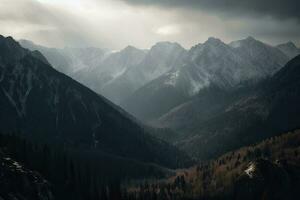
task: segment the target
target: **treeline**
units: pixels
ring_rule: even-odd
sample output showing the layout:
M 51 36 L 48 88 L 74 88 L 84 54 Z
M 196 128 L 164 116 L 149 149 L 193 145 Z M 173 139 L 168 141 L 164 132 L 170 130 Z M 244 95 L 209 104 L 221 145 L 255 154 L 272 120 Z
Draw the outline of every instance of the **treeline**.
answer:
M 178 200 L 187 199 L 188 186 L 185 180 L 184 176 L 177 176 L 173 182 L 163 182 L 165 181 L 155 183 L 151 183 L 145 182 L 139 185 L 138 187 L 129 189 L 126 196 L 128 200 Z
M 93 161 L 88 157 L 79 154 L 60 146 L 50 146 L 47 144 L 40 144 L 32 142 L 13 134 L 10 135 L 0 134 L 0 150 L 6 155 L 16 160 L 29 169 L 37 171 L 49 181 L 56 200 L 57 199 L 91 200 L 114 200 L 123 199 L 122 195 L 120 177 L 111 175 L 114 173 L 103 174 L 100 169 L 97 169 L 97 161 Z
M 44 178 L 50 182 L 54 196 L 59 200 L 69 199 L 80 200 L 161 200 L 198 199 L 208 200 L 223 199 L 234 199 L 235 189 L 237 180 L 244 175 L 249 163 L 258 159 L 268 160 L 272 170 L 279 172 L 284 172 L 290 182 L 290 186 L 282 185 L 286 188 L 290 188 L 290 194 L 298 196 L 297 187 L 300 187 L 300 130 L 271 138 L 260 143 L 252 146 L 242 148 L 236 151 L 230 152 L 214 160 L 196 165 L 192 168 L 183 170 L 177 170 L 176 175 L 165 179 L 154 178 L 139 182 L 135 182 L 131 180 L 133 177 L 131 171 L 139 171 L 138 165 L 126 163 L 127 159 L 123 161 L 112 159 L 91 151 L 86 152 L 82 149 L 70 149 L 63 145 L 59 144 L 49 144 L 31 141 L 14 134 L 0 134 L 0 149 L 5 155 L 14 159 L 29 169 L 39 172 Z M 145 168 L 149 174 L 155 174 L 154 168 Z M 248 187 L 247 180 L 242 183 Z M 144 178 L 137 176 L 138 180 Z M 277 182 L 272 180 L 272 173 L 271 176 L 271 182 Z
M 178 170 L 177 175 L 165 180 L 148 183 L 147 182 L 129 187 L 128 191 L 130 199 L 135 200 L 148 200 L 152 199 L 159 200 L 199 199 L 208 200 L 214 200 L 218 199 L 223 200 L 235 199 L 235 193 L 244 193 L 237 190 L 237 182 L 245 176 L 245 170 L 249 167 L 249 163 L 259 161 L 259 163 L 269 163 L 270 167 L 266 172 L 271 184 L 279 180 L 288 180 L 289 184 L 279 183 L 280 187 L 276 190 L 291 196 L 283 199 L 294 199 L 300 195 L 297 188 L 300 188 L 300 130 L 299 130 L 268 139 L 254 145 L 242 148 L 238 150 L 227 153 L 217 159 L 204 163 L 200 163 L 192 168 L 184 170 Z M 245 183 L 247 190 L 254 191 L 262 189 L 256 188 L 255 184 L 251 186 L 251 179 L 249 184 Z M 263 183 L 261 187 L 271 188 L 270 184 Z M 284 172 L 282 177 L 277 178 L 281 172 Z M 290 192 L 282 191 L 287 188 Z M 268 200 L 273 198 L 264 198 Z

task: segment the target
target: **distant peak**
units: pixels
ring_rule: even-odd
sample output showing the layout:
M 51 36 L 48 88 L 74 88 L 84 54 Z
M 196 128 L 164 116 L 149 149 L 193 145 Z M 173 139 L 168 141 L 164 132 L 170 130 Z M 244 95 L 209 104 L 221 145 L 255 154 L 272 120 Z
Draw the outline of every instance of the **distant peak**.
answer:
M 161 41 L 159 42 L 158 42 L 154 45 L 170 45 L 174 44 L 174 43 L 167 41 Z
M 14 40 L 11 36 L 5 37 L 1 35 L 0 40 L 2 42 L 6 43 L 7 47 L 21 47 L 18 42 Z
M 137 48 L 131 45 L 129 45 L 122 50 L 127 51 L 139 50 Z
M 244 43 L 251 44 L 259 45 L 266 44 L 258 40 L 251 36 L 249 36 L 245 39 L 240 41 L 243 41 Z
M 208 41 L 222 41 L 218 38 L 214 37 L 210 37 L 209 36 Z
M 211 43 L 209 44 L 214 43 L 223 43 L 220 39 L 213 37 L 209 37 L 207 41 L 204 43 Z
M 35 45 L 35 43 L 29 40 L 24 39 L 20 39 L 19 42 L 22 44 L 26 44 Z
M 0 56 L 5 63 L 12 63 L 21 58 L 25 56 L 27 50 L 23 49 L 17 41 L 16 41 L 11 37 L 6 37 L 0 36 L 0 53 L 3 53 Z
M 129 45 L 124 49 L 133 49 L 131 48 L 136 49 L 134 46 L 130 45 Z
M 16 41 L 12 38 L 14 37 L 9 36 L 5 38 L 8 40 L 13 41 L 15 42 Z
M 250 36 L 249 36 L 244 40 L 249 41 L 257 41 L 254 37 Z
M 10 36 L 6 37 L 2 35 L 0 35 L 0 39 L 3 40 L 10 41 L 14 41 L 15 43 L 15 40 Z
M 289 41 L 289 42 L 278 45 L 280 48 L 280 46 L 283 47 L 283 46 L 291 48 L 297 48 L 297 47 L 293 42 Z
M 176 46 L 181 47 L 181 45 L 175 42 L 163 41 L 159 42 L 157 42 L 153 47 L 161 46 L 166 47 Z
M 292 42 L 290 41 L 286 43 L 288 45 L 297 47 L 296 46 L 293 42 Z
M 266 46 L 271 46 L 267 44 L 259 40 L 258 40 L 251 36 L 248 36 L 247 38 L 239 40 L 233 41 L 230 43 L 229 44 L 230 46 L 234 48 L 242 47 L 246 47 L 250 48 L 248 47 L 258 48 Z
M 163 42 L 158 42 L 153 46 L 152 47 L 150 50 L 152 51 L 154 50 L 158 50 L 165 49 L 165 50 L 169 49 L 173 49 L 175 48 L 180 49 L 184 49 L 179 43 L 166 41 L 161 41 Z
M 144 53 L 144 51 L 133 46 L 129 45 L 128 46 L 123 49 L 122 49 L 119 51 L 116 52 L 122 53 L 121 54 L 126 56 L 130 55 L 134 55 Z

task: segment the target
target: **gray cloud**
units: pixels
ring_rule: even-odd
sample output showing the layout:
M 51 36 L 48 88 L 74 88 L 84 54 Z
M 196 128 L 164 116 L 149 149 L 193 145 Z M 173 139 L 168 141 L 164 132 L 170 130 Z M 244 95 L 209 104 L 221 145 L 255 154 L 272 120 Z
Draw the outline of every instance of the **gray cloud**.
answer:
M 73 46 L 93 46 L 96 42 L 100 47 L 106 37 L 97 32 L 97 36 L 91 31 L 89 26 L 81 21 L 81 17 L 70 12 L 62 6 L 52 6 L 49 4 L 45 4 L 36 0 L 1 0 L 3 1 L 0 6 L 0 34 L 9 35 L 14 37 L 17 39 L 27 39 L 32 40 L 44 45 L 56 47 Z
M 271 6 L 266 6 L 270 0 L 254 0 L 247 2 L 243 0 L 238 1 L 236 5 L 232 6 L 233 0 L 218 1 L 214 0 L 150 0 L 79 0 L 1 0 L 0 9 L 0 34 L 13 36 L 17 39 L 28 39 L 43 45 L 59 47 L 68 46 L 93 46 L 105 48 L 118 49 L 131 45 L 141 48 L 147 48 L 159 41 L 171 41 L 180 43 L 187 48 L 204 41 L 211 36 L 217 37 L 227 42 L 244 38 L 250 35 L 271 44 L 286 42 L 290 40 L 300 45 L 300 38 L 299 13 L 290 12 L 289 16 L 287 10 L 297 9 L 297 1 L 290 7 L 292 0 L 285 0 L 281 6 L 282 12 L 276 12 L 278 0 L 272 1 Z M 265 12 L 263 4 L 266 8 Z
M 300 6 L 300 0 L 119 0 L 133 5 L 142 6 L 157 6 L 167 8 L 187 8 L 193 10 L 197 10 L 214 11 L 218 14 L 229 16 L 235 15 L 244 16 L 242 15 L 253 16 L 268 16 L 273 18 L 282 19 L 296 19 L 300 22 L 300 14 L 299 10 Z

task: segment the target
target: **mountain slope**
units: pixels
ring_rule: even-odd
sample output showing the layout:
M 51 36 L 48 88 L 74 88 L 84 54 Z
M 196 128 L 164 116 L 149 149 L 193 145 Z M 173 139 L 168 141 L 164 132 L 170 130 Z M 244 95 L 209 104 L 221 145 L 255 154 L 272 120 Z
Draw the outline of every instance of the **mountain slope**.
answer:
M 69 75 L 73 77 L 77 71 L 82 70 L 86 68 L 97 67 L 102 61 L 108 52 L 108 50 L 104 49 L 89 47 L 91 48 L 65 48 L 61 49 L 55 48 L 50 48 L 35 44 L 31 41 L 27 40 L 20 40 L 19 42 L 21 46 L 28 49 L 32 51 L 37 50 L 41 52 L 47 59 L 52 66 L 59 71 L 65 74 Z
M 86 68 L 77 72 L 74 77 L 77 80 L 81 82 L 98 93 L 103 95 L 109 99 L 116 102 L 115 95 L 120 97 L 124 96 L 128 92 L 122 87 L 126 87 L 126 82 L 125 85 L 120 85 L 116 88 L 112 88 L 108 85 L 114 84 L 112 83 L 117 80 L 121 77 L 129 70 L 134 66 L 140 63 L 144 59 L 146 55 L 146 51 L 129 46 L 124 49 L 118 52 L 113 52 L 107 55 L 99 65 L 90 68 Z M 115 92 L 118 94 L 111 94 Z
M 154 45 L 147 53 L 145 57 L 139 64 L 135 65 L 126 71 L 119 77 L 112 82 L 106 85 L 103 89 L 101 94 L 102 94 L 118 104 L 129 97 L 136 90 L 140 88 L 147 83 L 167 72 L 172 69 L 180 66 L 185 58 L 186 54 L 186 50 L 177 43 L 161 42 Z
M 291 59 L 295 57 L 300 54 L 300 49 L 296 47 L 296 45 L 295 44 L 291 42 L 287 42 L 287 43 L 277 45 L 278 50 L 279 49 Z
M 138 118 L 146 121 L 150 121 L 159 117 L 167 113 L 173 108 L 187 102 L 191 97 L 196 96 L 201 90 L 211 87 L 209 86 L 217 87 L 223 90 L 230 90 L 244 84 L 245 85 L 254 84 L 264 79 L 269 77 L 276 72 L 288 61 L 288 57 L 276 48 L 267 45 L 250 37 L 246 39 L 234 42 L 228 45 L 224 43 L 220 40 L 215 38 L 209 38 L 205 43 L 196 45 L 189 51 L 184 63 L 179 67 L 173 69 L 147 84 L 139 89 L 131 96 L 120 104 L 124 109 Z
M 162 42 L 158 43 L 149 50 L 143 50 L 130 46 L 116 52 L 108 51 L 104 49 L 94 48 L 65 48 L 63 49 L 49 48 L 34 44 L 33 42 L 25 40 L 20 40 L 20 44 L 25 48 L 32 50 L 37 50 L 41 51 L 53 66 L 59 71 L 71 76 L 73 78 L 114 102 L 118 103 L 129 95 L 135 90 L 146 83 L 154 79 L 168 71 L 172 68 L 181 64 L 186 52 L 178 43 Z
M 246 145 L 291 129 L 299 128 L 300 123 L 299 119 L 300 109 L 298 102 L 300 98 L 300 84 L 299 80 L 300 72 L 300 57 L 298 56 L 286 64 L 286 66 L 279 71 L 271 78 L 254 87 L 246 87 L 223 93 L 219 93 L 223 96 L 218 96 L 216 92 L 210 92 L 203 94 L 189 103 L 175 109 L 171 112 L 160 119 L 160 125 L 166 127 L 173 128 L 179 132 L 183 130 L 182 137 L 178 139 L 176 144 L 187 151 L 192 155 L 201 159 L 207 159 L 243 145 Z M 184 113 L 188 113 L 186 117 Z M 189 122 L 186 122 L 188 118 Z
M 264 199 L 269 200 L 279 199 L 283 200 L 287 199 L 292 200 L 299 198 L 300 174 L 300 161 L 299 157 L 300 145 L 300 131 L 297 130 L 286 133 L 284 133 L 277 137 L 273 137 L 251 146 L 246 146 L 242 148 L 225 154 L 214 160 L 198 164 L 193 167 L 187 169 L 177 170 L 176 176 L 170 177 L 166 180 L 153 181 L 149 184 L 141 185 L 136 189 L 129 188 L 129 193 L 139 197 L 134 199 L 143 199 L 150 195 L 155 197 L 154 192 L 159 197 L 166 197 L 160 199 L 170 199 L 169 196 L 176 199 L 202 199 L 213 200 L 217 199 L 222 200 L 232 199 L 237 200 L 243 199 L 250 200 Z
M 183 103 L 187 100 L 188 96 L 184 95 L 179 89 L 171 86 L 164 83 L 165 77 L 168 73 L 156 79 L 147 84 L 136 91 L 130 96 L 128 98 L 121 102 L 120 106 L 137 118 L 142 121 L 148 121 L 157 118 L 179 104 Z
M 127 117 L 125 113 L 105 99 L 72 79 L 58 72 L 49 65 L 41 54 L 33 53 L 23 48 L 16 42 L 11 37 L 5 38 L 1 35 L 0 40 L 0 107 L 1 111 L 0 115 L 1 127 L 0 131 L 7 132 L 15 131 L 20 132 L 25 136 L 39 140 L 43 140 L 63 143 L 67 145 L 80 147 L 88 150 L 99 151 L 127 158 L 130 158 L 145 162 L 151 162 L 164 165 L 170 167 L 176 167 L 181 161 L 185 157 L 173 147 L 148 135 L 142 126 L 131 120 Z
M 264 43 L 257 40 L 252 37 L 245 38 L 247 39 L 231 42 L 229 45 L 234 48 L 234 49 L 238 55 L 239 53 L 243 59 L 246 59 L 250 61 L 252 65 L 256 67 L 257 72 L 261 74 L 265 77 L 271 76 L 284 66 L 288 61 L 290 58 L 279 50 L 278 48 L 269 45 Z

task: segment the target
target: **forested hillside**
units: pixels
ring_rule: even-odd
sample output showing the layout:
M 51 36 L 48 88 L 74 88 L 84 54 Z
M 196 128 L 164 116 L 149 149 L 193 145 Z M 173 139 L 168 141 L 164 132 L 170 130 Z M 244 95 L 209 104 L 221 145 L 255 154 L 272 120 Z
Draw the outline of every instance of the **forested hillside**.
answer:
M 241 199 L 252 200 L 263 199 L 267 200 L 280 199 L 288 199 L 292 200 L 299 198 L 300 176 L 300 130 L 296 130 L 278 136 L 267 139 L 259 143 L 227 153 L 214 160 L 199 164 L 189 169 L 178 170 L 176 175 L 166 180 L 154 181 L 146 181 L 140 186 L 132 186 L 129 190 L 130 196 L 134 199 L 203 199 L 217 199 L 221 200 L 226 199 Z
M 17 196 L 22 194 L 24 197 L 32 197 L 38 193 L 34 191 L 37 188 L 45 193 L 40 192 L 42 196 L 53 195 L 57 199 L 64 199 L 69 198 L 81 200 L 82 199 L 120 199 L 122 194 L 121 187 L 121 181 L 134 178 L 138 179 L 143 178 L 160 178 L 168 176 L 174 173 L 173 171 L 153 164 L 148 164 L 109 155 L 89 152 L 83 149 L 72 149 L 58 145 L 49 145 L 31 141 L 14 134 L 0 134 L 0 158 L 2 165 L 0 166 L 2 177 L 0 180 L 0 196 L 4 198 L 10 193 Z M 27 176 L 31 185 L 27 185 L 26 181 L 21 181 Z M 18 184 L 23 189 L 19 191 Z M 40 178 L 45 177 L 47 182 Z M 30 177 L 36 177 L 32 181 Z M 36 197 L 37 200 L 43 197 Z M 36 178 L 37 182 L 33 182 Z M 10 171 L 5 170 L 10 168 Z M 24 170 L 26 168 L 31 170 Z
M 193 156 L 199 159 L 207 159 L 216 158 L 224 153 L 262 140 L 290 130 L 298 129 L 300 122 L 299 116 L 300 112 L 299 102 L 300 96 L 300 55 L 291 60 L 280 70 L 271 77 L 253 86 L 244 85 L 232 90 L 223 90 L 216 85 L 201 91 L 196 98 L 185 104 L 178 107 L 168 114 L 160 119 L 161 125 L 164 125 L 180 133 L 173 136 L 175 137 L 163 137 L 166 139 L 172 138 L 173 143 Z

